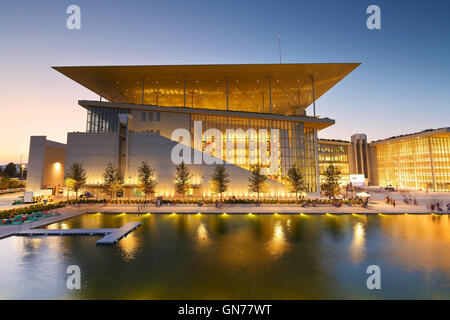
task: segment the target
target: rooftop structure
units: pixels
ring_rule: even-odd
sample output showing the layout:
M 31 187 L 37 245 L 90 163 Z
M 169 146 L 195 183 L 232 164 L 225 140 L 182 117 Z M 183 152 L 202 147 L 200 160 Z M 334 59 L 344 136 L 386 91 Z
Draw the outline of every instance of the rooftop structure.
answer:
M 52 67 L 58 71 L 109 101 L 119 103 L 154 105 L 170 107 L 183 107 L 264 113 L 272 113 L 286 115 L 303 115 L 306 108 L 361 64 L 357 63 L 324 63 L 322 64 L 248 64 L 202 65 L 95 66 L 80 66 Z

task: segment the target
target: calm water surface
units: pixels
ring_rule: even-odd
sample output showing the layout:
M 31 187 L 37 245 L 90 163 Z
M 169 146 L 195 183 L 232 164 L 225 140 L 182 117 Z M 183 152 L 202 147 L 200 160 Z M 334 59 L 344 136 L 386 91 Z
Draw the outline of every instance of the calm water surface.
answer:
M 409 215 L 387 216 L 357 216 L 245 215 L 180 215 L 88 214 L 48 226 L 48 228 L 107 228 L 118 227 L 130 221 L 141 221 L 144 225 L 114 246 L 96 246 L 97 236 L 35 237 L 11 237 L 0 241 L 0 299 L 90 299 L 94 298 L 109 299 L 309 299 L 370 298 L 381 299 L 416 298 L 437 299 L 450 298 L 450 216 L 421 216 Z M 77 264 L 81 269 L 82 290 L 68 290 L 66 286 L 66 267 Z M 373 264 L 381 267 L 381 290 L 368 290 L 366 286 L 366 268 Z

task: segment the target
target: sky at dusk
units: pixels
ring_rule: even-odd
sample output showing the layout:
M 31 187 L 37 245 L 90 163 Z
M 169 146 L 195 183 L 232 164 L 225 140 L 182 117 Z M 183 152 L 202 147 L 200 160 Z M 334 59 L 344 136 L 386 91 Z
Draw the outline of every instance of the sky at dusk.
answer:
M 362 62 L 359 67 L 317 101 L 316 108 L 319 115 L 337 120 L 335 125 L 320 132 L 319 137 L 348 140 L 353 133 L 367 133 L 369 141 L 426 129 L 450 126 L 450 1 L 363 0 L 229 1 L 150 1 L 69 1 L 1 0 L 0 6 L 0 164 L 19 161 L 21 154 L 27 162 L 30 135 L 46 135 L 48 139 L 65 143 L 68 131 L 85 131 L 86 111 L 76 103 L 80 99 L 99 99 L 95 94 L 53 70 L 50 66 L 69 65 L 131 65 L 273 63 L 279 63 L 277 35 L 281 36 L 282 57 L 284 63 Z M 81 30 L 69 30 L 66 26 L 66 8 L 73 3 L 81 7 Z M 381 30 L 369 30 L 366 26 L 366 8 L 374 3 L 381 8 Z

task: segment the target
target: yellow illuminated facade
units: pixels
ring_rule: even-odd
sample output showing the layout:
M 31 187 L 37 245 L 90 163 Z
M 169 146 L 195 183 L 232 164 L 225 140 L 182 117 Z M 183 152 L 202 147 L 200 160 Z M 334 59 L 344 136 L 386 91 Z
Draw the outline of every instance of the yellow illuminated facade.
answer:
M 345 141 L 331 140 L 320 139 L 318 145 L 318 158 L 320 177 L 320 182 L 323 183 L 325 179 L 324 173 L 328 166 L 333 165 L 338 168 L 341 173 L 341 177 L 340 184 L 345 185 L 349 183 L 349 149 L 350 143 Z
M 374 179 L 376 184 L 382 186 L 392 186 L 402 188 L 408 188 L 420 190 L 437 191 L 450 191 L 450 128 L 437 129 L 439 130 L 428 131 L 403 137 L 395 138 L 372 143 L 369 145 L 372 150 L 371 155 L 376 157 L 376 161 L 372 161 L 375 165 L 374 172 L 376 173 Z
M 237 117 L 226 117 L 213 115 L 191 114 L 191 132 L 194 132 L 194 121 L 201 121 L 203 130 L 213 129 L 217 129 L 225 133 L 228 128 L 234 130 L 241 129 L 244 131 L 251 129 L 259 130 L 267 129 L 268 133 L 264 138 L 267 139 L 267 156 L 269 157 L 272 152 L 271 148 L 272 144 L 270 130 L 275 129 L 279 129 L 278 154 L 278 171 L 276 175 L 271 175 L 270 178 L 282 183 L 286 183 L 287 172 L 295 164 L 304 169 L 306 187 L 308 192 L 314 192 L 317 190 L 316 161 L 316 129 L 306 126 L 304 122 L 284 120 L 279 120 Z M 243 158 L 245 162 L 239 165 L 235 159 L 228 162 L 234 163 L 245 169 L 250 169 L 249 138 L 247 135 L 243 135 L 245 148 L 239 152 L 244 152 Z M 204 134 L 201 151 L 205 151 L 206 146 L 214 141 L 206 141 Z M 225 148 L 227 135 L 223 134 L 223 148 Z M 257 141 L 263 139 L 259 131 Z M 224 151 L 223 156 L 223 160 L 227 160 Z M 239 154 L 234 154 L 236 159 Z M 237 141 L 241 137 L 236 137 Z

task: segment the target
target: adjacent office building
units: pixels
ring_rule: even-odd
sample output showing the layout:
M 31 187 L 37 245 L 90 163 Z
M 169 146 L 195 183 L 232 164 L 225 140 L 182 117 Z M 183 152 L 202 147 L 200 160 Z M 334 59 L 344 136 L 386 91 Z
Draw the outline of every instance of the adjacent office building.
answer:
M 432 130 L 427 130 L 420 132 L 381 140 L 370 143 L 371 181 L 373 185 L 390 186 L 420 190 L 424 190 L 440 192 L 450 191 L 450 127 Z

